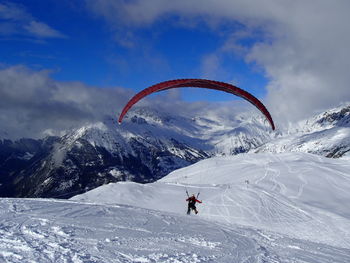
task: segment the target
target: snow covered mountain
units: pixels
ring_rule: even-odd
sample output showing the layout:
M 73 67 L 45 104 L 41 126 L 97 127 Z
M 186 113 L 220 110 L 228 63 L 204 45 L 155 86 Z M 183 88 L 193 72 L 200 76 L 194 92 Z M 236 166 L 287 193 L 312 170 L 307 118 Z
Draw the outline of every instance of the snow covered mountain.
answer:
M 18 141 L 0 140 L 0 195 L 8 197 L 53 197 L 68 198 L 78 193 L 84 192 L 110 182 L 125 181 L 132 181 L 144 183 L 155 181 L 175 170 L 189 165 L 212 156 L 233 155 L 250 151 L 257 152 L 307 152 L 335 158 L 346 156 L 350 149 L 350 106 L 347 104 L 320 114 L 294 125 L 292 129 L 272 132 L 260 114 L 248 112 L 223 115 L 214 111 L 208 111 L 199 116 L 174 115 L 149 108 L 139 108 L 127 115 L 122 125 L 118 125 L 115 118 L 107 117 L 102 121 L 86 125 L 77 129 L 73 129 L 60 137 L 50 137 L 40 140 L 23 139 Z M 29 141 L 35 146 L 28 147 Z
M 123 182 L 108 184 L 68 200 L 46 199 L 0 199 L 0 261 L 9 262 L 165 262 L 260 262 L 285 263 L 299 262 L 318 263 L 346 263 L 350 261 L 350 209 L 349 205 L 350 169 L 348 161 L 301 153 L 269 154 L 255 154 L 251 153 L 207 159 L 185 168 L 177 170 L 157 182 L 146 184 Z M 204 202 L 198 205 L 199 215 L 186 215 L 185 188 L 191 193 L 200 190 L 199 198 Z
M 0 144 L 0 151 L 3 157 L 0 164 L 0 168 L 8 167 L 1 176 L 3 180 L 0 190 L 1 196 L 34 197 L 57 197 L 66 198 L 110 182 L 125 181 L 132 181 L 144 183 L 154 181 L 166 175 L 176 169 L 187 166 L 200 160 L 218 154 L 234 154 L 247 151 L 261 144 L 270 138 L 271 134 L 266 132 L 269 128 L 264 123 L 262 118 L 246 118 L 238 115 L 234 121 L 222 121 L 217 116 L 203 117 L 187 117 L 163 113 L 147 108 L 140 108 L 119 126 L 114 118 L 107 118 L 102 122 L 93 123 L 68 132 L 61 137 L 52 137 L 43 141 L 50 142 L 46 147 L 47 151 L 30 151 L 23 147 L 18 154 L 15 146 L 18 142 L 6 141 L 12 146 L 7 148 Z M 23 159 L 24 154 L 28 157 L 21 166 L 11 164 Z
M 342 106 L 328 110 L 309 119 L 302 121 L 295 125 L 293 125 L 294 128 L 283 134 L 277 139 L 271 141 L 251 151 L 254 152 L 305 152 L 317 154 L 333 158 L 337 158 L 349 155 L 350 151 L 350 104 L 344 104 Z

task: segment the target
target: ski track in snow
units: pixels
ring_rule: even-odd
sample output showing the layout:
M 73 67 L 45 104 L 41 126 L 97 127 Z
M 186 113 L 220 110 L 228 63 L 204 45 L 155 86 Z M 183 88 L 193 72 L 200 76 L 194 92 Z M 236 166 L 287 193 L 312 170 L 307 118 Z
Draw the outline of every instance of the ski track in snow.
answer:
M 305 262 L 316 263 L 350 262 L 350 209 L 346 204 L 350 203 L 350 180 L 348 163 L 304 154 L 289 154 L 285 155 L 262 154 L 232 157 L 214 158 L 174 172 L 158 182 L 144 185 L 128 182 L 106 185 L 69 200 L 41 199 L 0 199 L 0 262 L 74 262 L 231 262 Z M 185 196 L 186 189 L 191 193 L 201 192 L 199 199 L 203 199 L 203 204 L 198 204 L 199 215 L 185 216 L 186 207 Z
M 290 238 L 270 232 L 257 229 L 215 223 L 190 216 L 181 216 L 157 211 L 125 206 L 87 204 L 78 202 L 66 201 L 23 199 L 1 199 L 0 250 L 0 262 L 7 262 L 117 262 L 321 262 L 348 262 L 350 250 Z
M 264 257 L 252 240 L 240 234 L 230 237 L 230 230 L 226 230 L 223 238 L 223 231 L 212 226 L 208 223 L 197 220 L 191 222 L 188 217 L 178 217 L 157 212 L 127 207 L 100 205 L 90 205 L 72 202 L 46 202 L 38 200 L 1 199 L 1 211 L 9 211 L 1 216 L 0 259 L 4 262 L 218 262 L 229 262 L 233 257 L 243 263 Z
M 200 190 L 204 204 L 199 204 L 199 217 L 220 222 L 256 227 L 289 235 L 293 237 L 346 248 L 350 248 L 350 207 L 346 205 L 350 200 L 349 190 L 350 186 L 349 166 L 346 161 L 330 159 L 308 154 L 296 153 L 288 154 L 250 154 L 228 157 L 214 158 L 197 163 L 189 167 L 177 170 L 156 183 L 142 186 L 128 183 L 108 186 L 95 191 L 100 195 L 95 195 L 93 191 L 75 199 L 95 201 L 101 203 L 120 203 L 182 214 L 185 212 L 185 204 L 177 202 L 182 199 L 186 188 L 192 193 Z M 129 197 L 141 189 L 147 200 L 143 201 L 122 197 L 120 193 L 130 193 Z M 159 200 L 174 200 L 171 206 L 159 204 Z M 243 183 L 249 178 L 249 184 Z M 107 194 L 110 190 L 114 194 Z

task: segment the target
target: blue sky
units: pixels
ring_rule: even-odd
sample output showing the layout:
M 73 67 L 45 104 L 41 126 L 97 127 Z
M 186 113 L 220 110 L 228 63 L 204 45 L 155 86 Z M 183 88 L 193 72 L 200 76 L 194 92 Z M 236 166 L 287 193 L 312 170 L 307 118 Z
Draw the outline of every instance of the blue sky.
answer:
M 350 101 L 349 85 L 350 81 L 350 29 L 350 0 L 286 1 L 264 0 L 49 0 L 0 0 L 0 130 L 23 137 L 22 131 L 33 130 L 28 136 L 39 133 L 46 134 L 100 119 L 107 114 L 117 114 L 133 94 L 149 86 L 165 80 L 180 78 L 206 78 L 232 83 L 260 98 L 279 127 L 285 127 L 320 112 Z M 171 93 L 154 94 L 147 103 L 166 100 L 179 102 L 183 106 L 182 111 L 193 110 L 197 105 L 220 106 L 223 112 L 231 112 L 231 105 L 237 103 L 240 98 L 223 92 L 191 88 Z M 233 100 L 233 103 L 215 103 Z M 240 99 L 243 104 L 254 107 Z
M 83 1 L 27 0 L 25 1 L 0 1 L 2 4 L 22 11 L 16 17 L 6 18 L 2 17 L 0 21 L 16 24 L 17 29 L 0 35 L 0 62 L 7 66 L 22 64 L 36 70 L 47 69 L 52 71 L 51 75 L 53 79 L 60 81 L 78 81 L 88 85 L 103 88 L 116 86 L 132 89 L 136 92 L 151 85 L 168 79 L 185 78 L 208 78 L 233 83 L 259 97 L 265 97 L 267 80 L 262 69 L 258 67 L 253 63 L 246 63 L 243 55 L 221 52 L 220 56 L 214 55 L 225 42 L 228 36 L 241 29 L 243 25 L 233 20 L 224 20 L 213 29 L 204 20 L 191 25 L 185 22 L 181 23 L 178 15 L 168 15 L 144 25 L 131 25 L 125 22 L 125 18 L 117 16 L 113 17 L 115 25 L 93 12 L 87 3 Z M 184 100 L 193 101 L 199 100 L 218 101 L 232 100 L 231 96 L 220 92 L 190 89 L 183 89 L 181 93 Z M 44 32 L 34 34 L 21 29 L 27 23 L 32 20 L 44 24 L 50 29 L 54 31 L 51 35 Z M 251 38 L 240 43 L 248 47 L 259 39 Z M 123 37 L 130 34 L 126 44 L 117 39 Z

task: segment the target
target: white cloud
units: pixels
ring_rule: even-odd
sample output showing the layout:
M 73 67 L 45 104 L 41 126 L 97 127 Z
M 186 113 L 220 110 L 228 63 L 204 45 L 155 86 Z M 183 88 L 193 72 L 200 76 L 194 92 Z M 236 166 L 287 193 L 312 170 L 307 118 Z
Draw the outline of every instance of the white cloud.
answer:
M 31 18 L 31 16 L 20 6 L 10 2 L 4 1 L 6 2 L 0 3 L 0 18 L 6 20 L 10 20 L 14 21 L 19 20 L 26 20 Z
M 41 138 L 50 135 L 60 135 L 67 130 L 113 117 L 116 119 L 125 105 L 134 94 L 134 91 L 121 88 L 100 88 L 90 87 L 78 82 L 62 82 L 53 80 L 50 76 L 50 71 L 35 71 L 23 66 L 14 66 L 12 67 L 0 67 L 0 138 L 6 138 L 15 139 L 24 137 Z M 177 114 L 189 117 L 205 116 L 207 111 L 220 115 L 226 119 L 234 117 L 235 113 L 255 109 L 249 103 L 238 101 L 227 103 L 213 103 L 203 102 L 189 103 L 182 100 L 178 89 L 166 91 L 152 98 L 146 98 L 140 101 L 137 106 L 153 108 L 158 111 L 173 114 L 175 108 Z
M 48 25 L 40 21 L 37 21 L 31 14 L 27 12 L 25 8 L 21 5 L 5 1 L 6 2 L 0 3 L 0 35 L 6 35 L 4 36 L 15 35 L 21 35 L 33 37 L 38 38 L 65 38 L 66 36 L 60 32 L 54 29 Z
M 202 68 L 201 70 L 203 74 L 203 77 L 209 79 L 216 78 L 219 73 L 222 72 L 222 68 L 220 66 L 220 59 L 218 55 L 214 53 L 212 53 L 204 56 L 202 62 Z
M 30 33 L 36 36 L 46 38 L 65 38 L 65 36 L 63 34 L 56 30 L 50 27 L 46 24 L 39 22 L 35 21 L 31 21 L 31 22 L 23 27 Z
M 123 25 L 129 28 L 149 26 L 164 19 L 170 14 L 175 14 L 181 18 L 204 21 L 212 28 L 216 28 L 218 34 L 222 35 L 220 26 L 227 21 L 234 21 L 241 24 L 244 32 L 255 32 L 259 32 L 260 36 L 255 39 L 251 46 L 240 45 L 239 41 L 246 36 L 233 36 L 237 32 L 237 28 L 227 35 L 227 40 L 224 46 L 218 48 L 204 58 L 203 66 L 205 70 L 216 69 L 220 67 L 218 58 L 222 52 L 232 52 L 243 55 L 247 62 L 253 62 L 259 64 L 264 70 L 270 81 L 267 87 L 268 92 L 267 97 L 268 107 L 275 119 L 292 121 L 309 116 L 316 110 L 333 106 L 350 99 L 349 85 L 350 81 L 350 75 L 348 71 L 350 67 L 350 18 L 349 14 L 350 6 L 350 0 L 330 0 L 308 1 L 301 0 L 287 1 L 261 0 L 215 0 L 183 0 L 173 1 L 155 0 L 141 1 L 87 0 L 89 7 L 98 15 L 102 16 L 112 25 L 121 27 Z
M 131 96 L 131 92 L 120 88 L 110 89 L 93 88 L 77 82 L 59 82 L 52 79 L 49 71 L 34 71 L 22 66 L 17 66 L 0 69 L 0 114 L 1 132 L 5 132 L 10 138 L 29 137 L 39 138 L 46 134 L 58 134 L 62 131 L 98 120 L 102 120 L 106 116 L 116 116 L 126 102 Z

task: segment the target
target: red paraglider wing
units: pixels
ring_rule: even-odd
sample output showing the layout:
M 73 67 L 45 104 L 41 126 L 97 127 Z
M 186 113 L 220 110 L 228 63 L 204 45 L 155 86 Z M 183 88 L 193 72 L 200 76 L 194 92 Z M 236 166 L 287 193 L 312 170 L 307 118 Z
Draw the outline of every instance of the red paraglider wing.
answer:
M 177 79 L 175 80 L 171 80 L 159 83 L 149 87 L 136 94 L 133 98 L 131 98 L 122 111 L 119 118 L 119 123 L 121 123 L 123 118 L 128 111 L 133 105 L 146 96 L 152 93 L 174 88 L 186 87 L 190 87 L 205 88 L 210 89 L 219 90 L 236 95 L 243 98 L 251 103 L 255 106 L 262 112 L 269 122 L 273 130 L 275 130 L 274 122 L 270 114 L 264 105 L 255 97 L 251 94 L 233 85 L 226 83 L 217 81 L 201 79 Z

